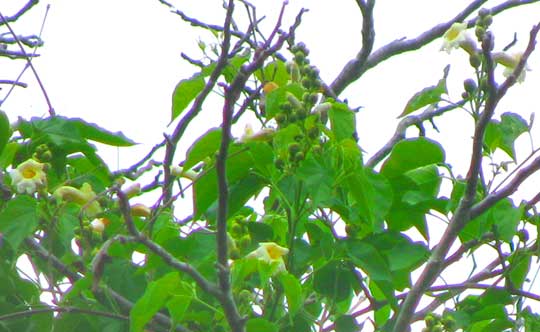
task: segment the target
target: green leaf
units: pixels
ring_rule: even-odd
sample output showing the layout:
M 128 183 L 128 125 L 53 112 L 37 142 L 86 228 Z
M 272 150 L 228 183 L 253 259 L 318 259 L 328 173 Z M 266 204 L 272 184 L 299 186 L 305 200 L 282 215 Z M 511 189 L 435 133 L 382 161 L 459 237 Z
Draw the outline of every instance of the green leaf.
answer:
M 114 133 L 102 128 L 95 124 L 85 122 L 84 120 L 75 118 L 71 119 L 65 119 L 65 120 L 74 124 L 78 129 L 81 135 L 86 138 L 86 139 L 112 146 L 124 147 L 125 146 L 131 146 L 136 144 L 135 142 L 125 136 L 123 133 L 119 132 Z
M 305 92 L 302 86 L 296 83 L 292 83 L 284 86 L 281 86 L 267 94 L 265 98 L 265 106 L 266 118 L 269 119 L 273 118 L 278 113 L 282 112 L 280 106 L 286 102 L 287 102 L 287 92 L 290 92 L 298 98 L 302 98 L 302 94 Z
M 34 233 L 39 223 L 39 216 L 37 206 L 37 201 L 32 197 L 25 195 L 20 195 L 8 201 L 3 211 L 0 212 L 0 231 L 6 240 L 15 251 L 17 251 L 19 246 L 24 239 Z
M 289 314 L 293 318 L 302 306 L 304 300 L 302 293 L 302 287 L 298 279 L 294 275 L 287 273 L 281 273 L 279 276 L 279 280 L 284 290 L 287 301 Z
M 19 148 L 19 144 L 16 142 L 10 142 L 5 145 L 3 150 L 0 154 L 0 168 L 6 168 L 13 163 L 14 158 Z
M 441 145 L 437 142 L 424 137 L 420 137 L 418 138 L 406 139 L 401 141 L 394 146 L 390 155 L 381 168 L 381 172 L 386 178 L 390 179 L 400 175 L 406 172 L 423 166 L 445 162 L 445 153 Z
M 1 155 L 8 141 L 11 136 L 11 130 L 9 120 L 5 112 L 4 112 L 0 110 L 0 155 Z
M 303 183 L 312 200 L 313 207 L 318 207 L 319 204 L 326 205 L 333 197 L 334 180 L 336 176 L 334 170 L 330 164 L 330 160 L 324 155 L 315 155 L 309 152 L 307 158 L 302 161 L 296 171 L 296 175 Z
M 171 298 L 166 304 L 166 306 L 173 320 L 178 322 L 182 320 L 188 309 L 193 299 L 195 293 L 193 287 L 189 283 L 181 281 L 178 285 L 174 293 Z
M 500 129 L 502 134 L 502 141 L 500 147 L 505 152 L 516 161 L 516 159 L 514 144 L 515 140 L 522 134 L 528 131 L 528 125 L 526 121 L 518 114 L 508 112 L 501 115 Z
M 171 122 L 175 120 L 196 97 L 205 87 L 204 73 L 197 73 L 190 78 L 181 80 L 176 86 L 173 93 L 172 98 L 172 111 Z
M 130 313 L 130 332 L 142 332 L 145 326 L 152 318 L 165 304 L 172 295 L 173 291 L 177 288 L 180 281 L 179 275 L 175 272 L 167 274 L 159 279 L 150 283 L 147 288 L 144 294 L 134 305 Z
M 520 313 L 519 314 L 524 320 L 525 332 L 533 332 L 540 331 L 540 315 L 536 314 L 532 312 L 530 307 L 528 306 Z
M 214 128 L 209 130 L 204 134 L 199 137 L 186 152 L 186 158 L 185 162 L 183 166 L 186 170 L 191 168 L 201 161 L 208 157 L 213 157 L 216 152 L 219 148 L 221 141 L 221 128 Z
M 338 142 L 347 139 L 354 139 L 356 135 L 356 126 L 355 113 L 349 109 L 347 105 L 343 103 L 334 102 L 329 112 L 329 117 L 332 131 L 335 137 Z
M 507 276 L 512 285 L 516 289 L 521 289 L 529 271 L 531 262 L 531 253 L 524 252 L 520 251 L 516 251 L 509 259 L 510 268 Z
M 418 92 L 408 101 L 406 106 L 402 113 L 397 117 L 400 118 L 409 114 L 423 107 L 434 104 L 441 101 L 441 96 L 447 92 L 446 81 L 450 67 L 448 64 L 444 69 L 444 73 L 443 77 L 436 85 L 425 88 Z
M 269 63 L 265 66 L 263 70 L 259 70 L 255 72 L 255 75 L 260 82 L 269 82 L 271 81 L 275 83 L 279 86 L 285 86 L 289 80 L 290 77 L 284 62 L 280 60 L 276 60 Z
M 352 277 L 350 269 L 347 267 L 345 262 L 333 260 L 314 272 L 313 287 L 314 290 L 324 296 L 326 296 L 337 302 L 347 299 L 352 292 L 352 288 L 351 281 Z
M 338 332 L 354 332 L 361 331 L 363 326 L 363 324 L 359 325 L 356 320 L 352 315 L 342 315 L 337 318 L 335 322 L 335 331 Z
M 246 332 L 277 332 L 278 330 L 277 326 L 274 323 L 267 320 L 263 318 L 250 318 L 246 323 Z

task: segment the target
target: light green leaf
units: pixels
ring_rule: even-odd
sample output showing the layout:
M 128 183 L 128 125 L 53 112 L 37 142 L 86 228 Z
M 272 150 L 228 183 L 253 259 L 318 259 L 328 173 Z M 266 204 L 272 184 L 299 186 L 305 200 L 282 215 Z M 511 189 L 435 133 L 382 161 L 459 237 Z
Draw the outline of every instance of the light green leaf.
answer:
M 201 161 L 208 157 L 213 156 L 219 148 L 221 141 L 221 128 L 214 128 L 209 130 L 198 138 L 186 152 L 186 158 L 185 162 L 183 166 L 186 170 L 191 168 Z
M 160 309 L 165 306 L 166 302 L 171 296 L 173 292 L 177 287 L 180 281 L 179 275 L 175 272 L 168 273 L 159 279 L 150 283 L 147 288 L 144 294 L 134 305 L 130 313 L 130 332 L 142 332 L 145 326 Z
M 351 139 L 355 138 L 356 132 L 356 126 L 355 113 L 349 109 L 347 105 L 343 103 L 334 102 L 329 112 L 329 117 L 332 131 L 335 137 L 338 142 L 345 139 Z
M 529 271 L 531 262 L 531 253 L 528 253 L 520 251 L 516 251 L 509 259 L 510 269 L 508 275 L 509 280 L 515 289 L 521 289 L 522 286 Z
M 446 80 L 450 67 L 451 66 L 447 65 L 444 70 L 444 74 L 442 79 L 440 79 L 437 85 L 432 86 L 425 88 L 418 92 L 408 101 L 406 106 L 402 113 L 398 117 L 398 119 L 409 114 L 423 107 L 434 104 L 441 101 L 441 96 L 445 93 L 447 93 Z
M 190 78 L 181 80 L 177 85 L 174 90 L 172 97 L 172 111 L 171 122 L 175 120 L 196 97 L 205 87 L 204 73 L 197 73 Z
M 246 323 L 246 332 L 277 332 L 278 330 L 277 326 L 273 323 L 263 318 L 250 318 Z
M 290 77 L 284 62 L 280 60 L 276 60 L 269 63 L 265 66 L 263 70 L 259 70 L 255 72 L 255 75 L 260 82 L 269 82 L 271 81 L 275 83 L 279 86 L 285 86 L 289 80 Z
M 3 235 L 5 239 L 16 252 L 19 246 L 24 239 L 34 233 L 39 223 L 39 216 L 37 206 L 37 201 L 32 197 L 25 195 L 20 195 L 8 201 L 3 211 L 0 212 L 0 231 Z
M 445 153 L 441 145 L 437 142 L 424 137 L 420 137 L 418 138 L 406 139 L 395 145 L 390 155 L 383 165 L 381 171 L 381 172 L 386 178 L 390 179 L 413 169 L 428 165 L 440 163 L 444 162 L 445 158 Z
M 282 273 L 279 275 L 279 279 L 283 287 L 287 301 L 288 306 L 288 310 L 291 317 L 295 316 L 298 311 L 301 307 L 303 302 L 302 287 L 298 279 L 294 275 L 287 273 Z

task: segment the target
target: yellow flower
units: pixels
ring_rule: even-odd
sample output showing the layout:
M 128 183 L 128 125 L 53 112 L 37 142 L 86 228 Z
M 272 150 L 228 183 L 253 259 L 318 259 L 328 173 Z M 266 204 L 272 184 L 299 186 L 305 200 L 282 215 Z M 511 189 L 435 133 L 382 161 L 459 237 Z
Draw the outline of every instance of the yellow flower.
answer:
M 38 162 L 33 159 L 29 159 L 24 162 L 20 164 L 14 169 L 9 172 L 10 176 L 12 180 L 12 183 L 15 187 L 18 193 L 23 193 L 32 194 L 36 192 L 38 188 L 44 186 L 46 183 L 46 175 L 44 171 L 44 164 Z
M 280 246 L 273 242 L 260 242 L 258 248 L 250 253 L 245 257 L 250 258 L 254 258 L 267 263 L 275 266 L 275 270 L 274 273 L 277 273 L 285 271 L 285 264 L 283 258 L 289 251 L 288 249 Z
M 109 223 L 109 222 L 110 221 L 105 218 L 96 218 L 98 219 L 94 219 L 90 224 L 90 226 L 91 230 L 97 233 L 102 233 L 106 227 Z
M 454 49 L 458 48 L 461 46 L 468 46 L 464 49 L 469 52 L 470 42 L 470 38 L 467 37 L 466 31 L 467 27 L 467 23 L 462 23 L 456 22 L 444 33 L 443 38 L 443 44 L 440 50 L 449 53 Z
M 492 56 L 494 61 L 504 66 L 505 68 L 503 74 L 506 78 L 512 75 L 515 69 L 519 63 L 524 53 L 520 52 L 510 54 L 503 52 L 495 52 Z M 517 79 L 518 82 L 521 83 L 525 80 L 526 71 L 530 71 L 530 69 L 526 64 L 524 70 L 522 70 Z
M 58 188 L 54 191 L 53 195 L 58 201 L 62 201 L 73 202 L 86 207 L 86 211 L 87 215 L 91 217 L 97 215 L 102 211 L 101 207 L 96 199 L 95 201 L 96 195 L 92 188 L 90 184 L 84 183 L 80 189 L 70 186 L 62 186 Z

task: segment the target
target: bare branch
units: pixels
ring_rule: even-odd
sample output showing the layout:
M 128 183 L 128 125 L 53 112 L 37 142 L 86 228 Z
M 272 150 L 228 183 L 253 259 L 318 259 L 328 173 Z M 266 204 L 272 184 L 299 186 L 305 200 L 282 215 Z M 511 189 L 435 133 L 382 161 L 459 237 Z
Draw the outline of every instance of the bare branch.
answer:
M 24 14 L 31 9 L 31 8 L 39 3 L 39 0 L 29 0 L 22 8 L 13 15 L 11 16 L 6 17 L 2 17 L 2 19 L 0 19 L 0 26 L 7 24 L 9 22 L 13 22 L 15 21 Z

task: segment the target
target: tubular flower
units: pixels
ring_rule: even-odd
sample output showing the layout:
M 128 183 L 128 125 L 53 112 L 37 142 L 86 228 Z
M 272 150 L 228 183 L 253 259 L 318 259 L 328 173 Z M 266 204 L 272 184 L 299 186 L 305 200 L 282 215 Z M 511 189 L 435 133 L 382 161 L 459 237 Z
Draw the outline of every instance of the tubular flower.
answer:
M 188 170 L 184 170 L 183 167 L 174 165 L 176 166 L 171 167 L 171 174 L 175 176 L 180 177 L 186 178 L 192 181 L 195 181 L 199 175 L 198 173 L 190 169 Z
M 503 52 L 496 52 L 492 55 L 494 61 L 504 66 L 505 68 L 503 74 L 506 78 L 512 75 L 515 69 L 519 63 L 523 54 L 524 53 L 518 52 L 519 53 L 510 54 Z M 530 68 L 526 65 L 517 78 L 517 82 L 521 83 L 525 80 L 526 71 L 530 71 Z
M 283 258 L 289 251 L 289 249 L 280 246 L 273 242 L 260 242 L 258 248 L 250 253 L 245 257 L 250 258 L 254 258 L 267 263 L 275 266 L 274 274 L 285 271 L 286 270 L 285 265 Z
M 96 199 L 95 201 L 96 195 L 92 188 L 90 184 L 84 183 L 79 190 L 71 186 L 62 186 L 54 191 L 53 195 L 58 201 L 62 201 L 73 202 L 86 207 L 86 211 L 87 215 L 91 217 L 96 215 L 103 211 L 102 210 L 101 207 Z
M 466 31 L 467 27 L 467 23 L 462 23 L 456 22 L 444 33 L 443 38 L 443 44 L 440 51 L 445 51 L 449 54 L 452 50 L 461 46 L 461 44 L 467 42 L 469 38 L 467 36 Z
M 23 193 L 32 194 L 36 192 L 38 188 L 44 186 L 46 183 L 46 175 L 44 171 L 44 164 L 38 162 L 33 159 L 29 159 L 24 162 L 20 164 L 14 169 L 9 172 L 10 176 L 12 180 L 12 183 L 15 187 L 18 193 Z
M 151 209 L 145 205 L 140 203 L 137 203 L 131 206 L 131 214 L 134 216 L 149 217 L 151 214 Z
M 250 124 L 246 124 L 243 135 L 236 141 L 240 143 L 245 143 L 255 141 L 269 141 L 272 137 L 276 131 L 272 128 L 264 128 L 260 130 L 257 132 L 255 132 Z

